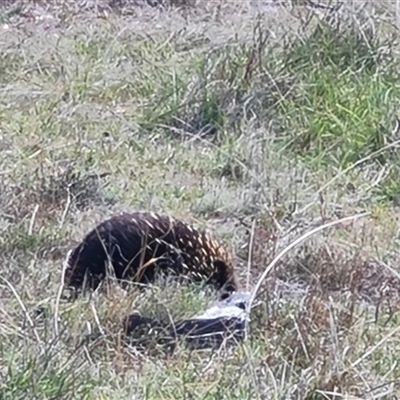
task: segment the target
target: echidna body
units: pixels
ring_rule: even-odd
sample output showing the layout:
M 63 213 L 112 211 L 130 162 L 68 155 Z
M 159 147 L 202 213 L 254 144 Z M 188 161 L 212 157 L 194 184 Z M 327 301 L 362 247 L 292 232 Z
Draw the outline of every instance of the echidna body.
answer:
M 125 280 L 146 283 L 153 281 L 157 272 L 163 272 L 170 275 L 185 276 L 193 282 L 204 281 L 227 294 L 234 293 L 238 288 L 238 284 L 230 258 L 223 248 L 215 241 L 210 239 L 206 234 L 183 222 L 169 216 L 145 212 L 125 213 L 111 218 L 101 223 L 89 233 L 71 254 L 65 276 L 67 286 L 71 286 L 77 288 L 82 286 L 86 275 L 86 282 L 89 287 L 95 288 L 105 276 L 108 262 L 112 265 L 117 280 Z

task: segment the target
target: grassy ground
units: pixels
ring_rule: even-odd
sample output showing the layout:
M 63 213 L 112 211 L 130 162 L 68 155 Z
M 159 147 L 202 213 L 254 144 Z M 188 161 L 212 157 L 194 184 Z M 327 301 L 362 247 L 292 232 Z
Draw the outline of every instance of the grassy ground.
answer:
M 398 200 L 400 196 L 397 115 L 400 95 L 398 34 L 395 27 L 399 17 L 395 2 L 347 2 L 337 11 L 307 7 L 308 1 L 290 3 L 206 1 L 200 3 L 171 1 L 172 8 L 163 9 L 121 2 L 69 2 L 44 1 L 4 2 L 0 14 L 0 306 L 0 399 L 337 399 L 393 399 L 399 397 L 399 259 Z M 133 289 L 124 294 L 115 289 L 70 303 L 57 300 L 65 254 L 98 222 L 118 211 L 138 209 L 169 213 L 208 229 L 231 250 L 243 286 L 253 287 L 273 256 L 298 236 L 323 222 L 369 210 L 370 216 L 319 233 L 284 257 L 263 283 L 259 296 L 263 304 L 252 316 L 250 339 L 232 350 L 210 353 L 191 353 L 181 345 L 173 355 L 145 354 L 121 345 L 118 328 L 123 316 L 137 308 L 147 315 L 191 316 L 213 301 L 213 293 L 185 287 L 154 286 L 141 297 Z M 107 335 L 105 340 L 88 344 L 82 340 L 89 333 L 101 330 Z

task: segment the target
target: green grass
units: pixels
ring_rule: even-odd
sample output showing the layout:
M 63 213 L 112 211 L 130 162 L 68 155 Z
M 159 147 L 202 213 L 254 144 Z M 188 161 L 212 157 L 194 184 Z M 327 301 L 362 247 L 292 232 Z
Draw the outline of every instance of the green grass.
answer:
M 306 161 L 316 162 L 318 166 L 331 164 L 346 167 L 382 147 L 393 123 L 393 116 L 398 104 L 399 96 L 398 74 L 395 60 L 383 54 L 384 44 L 377 41 L 373 31 L 346 28 L 347 30 L 320 25 L 306 42 L 293 45 L 285 55 L 284 61 L 286 69 L 297 78 L 297 90 L 283 106 L 283 113 L 288 122 L 288 129 L 297 132 L 292 144 L 300 154 L 307 152 Z
M 313 12 L 298 4 L 292 9 L 274 5 L 259 19 L 253 13 L 239 14 L 240 7 L 253 7 L 220 0 L 220 7 L 214 2 L 174 2 L 175 8 L 160 10 L 130 6 L 138 15 L 123 14 L 116 1 L 108 11 L 80 7 L 70 0 L 63 5 L 49 1 L 48 12 L 36 1 L 0 7 L 0 258 L 0 399 L 287 399 L 394 398 L 399 395 L 398 381 L 400 374 L 395 355 L 399 352 L 398 199 L 400 193 L 396 122 L 399 101 L 398 38 L 394 4 L 376 8 L 369 19 L 360 11 L 352 16 L 350 3 L 324 22 Z M 231 251 L 242 284 L 252 287 L 275 255 L 298 236 L 323 221 L 368 210 L 371 216 L 321 232 L 289 253 L 263 283 L 259 298 L 263 303 L 253 313 L 249 340 L 233 349 L 217 352 L 191 352 L 182 342 L 172 355 L 155 348 L 143 353 L 121 344 L 121 320 L 135 309 L 148 316 L 178 319 L 200 312 L 215 298 L 213 290 L 161 282 L 141 294 L 132 287 L 124 294 L 115 287 L 67 303 L 57 298 L 66 253 L 97 223 L 115 213 L 129 210 L 166 212 L 207 229 Z M 84 340 L 101 329 L 106 335 L 97 341 Z M 250 269 L 247 264 L 250 240 L 254 241 Z

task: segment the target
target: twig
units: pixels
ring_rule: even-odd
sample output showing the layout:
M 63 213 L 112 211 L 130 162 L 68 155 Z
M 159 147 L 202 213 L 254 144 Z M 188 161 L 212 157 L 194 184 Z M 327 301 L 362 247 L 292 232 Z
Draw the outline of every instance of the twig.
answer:
M 39 206 L 40 205 L 36 204 L 35 208 L 32 214 L 28 231 L 28 235 L 31 236 L 33 231 L 33 228 L 37 212 L 38 212 Z
M 250 280 L 250 270 L 252 262 L 253 252 L 254 239 L 255 227 L 256 219 L 254 219 L 252 223 L 250 238 L 249 245 L 248 264 L 247 269 L 246 290 L 249 290 Z
M 69 187 L 68 190 L 68 194 L 66 204 L 61 218 L 60 225 L 59 224 L 60 229 L 62 228 L 65 222 L 66 217 L 69 210 L 69 209 L 71 202 L 71 195 Z
M 64 289 L 65 277 L 65 273 L 68 266 L 68 261 L 72 250 L 69 250 L 63 264 L 63 267 L 61 276 L 61 280 L 57 295 L 54 314 L 54 325 L 56 338 L 59 334 L 58 326 L 59 306 L 60 302 L 63 289 Z
M 105 336 L 105 333 L 101 325 L 99 317 L 96 309 L 93 303 L 91 302 L 90 304 L 95 321 L 98 328 L 102 336 Z

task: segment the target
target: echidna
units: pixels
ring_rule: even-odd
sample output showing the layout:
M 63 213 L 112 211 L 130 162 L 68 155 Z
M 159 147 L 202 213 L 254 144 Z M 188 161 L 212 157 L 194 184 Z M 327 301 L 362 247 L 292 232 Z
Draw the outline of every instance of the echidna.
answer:
M 65 282 L 67 286 L 78 288 L 82 286 L 85 279 L 88 287 L 96 288 L 105 276 L 107 265 L 112 265 L 115 276 L 118 280 L 131 281 L 146 283 L 153 281 L 158 272 L 188 278 L 193 282 L 205 282 L 222 291 L 222 298 L 238 290 L 238 282 L 230 259 L 227 253 L 220 244 L 209 238 L 205 232 L 201 232 L 193 227 L 169 216 L 145 212 L 134 213 L 124 213 L 106 220 L 93 229 L 71 253 L 65 275 Z

